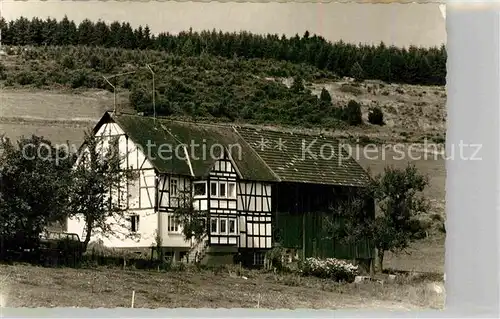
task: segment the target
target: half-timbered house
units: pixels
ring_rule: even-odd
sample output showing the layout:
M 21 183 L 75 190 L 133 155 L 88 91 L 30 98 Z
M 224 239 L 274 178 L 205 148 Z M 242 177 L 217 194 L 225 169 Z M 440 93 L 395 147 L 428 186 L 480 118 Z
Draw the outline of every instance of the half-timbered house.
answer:
M 107 238 L 100 238 L 106 246 L 133 249 L 146 249 L 157 245 L 157 236 L 161 238 L 163 252 L 172 254 L 175 260 L 192 261 L 196 256 L 203 261 L 231 262 L 237 254 L 245 264 L 262 264 L 264 254 L 278 240 L 286 247 L 301 250 L 305 256 L 319 255 L 332 256 L 343 254 L 337 243 L 319 236 L 322 216 L 328 213 L 333 201 L 341 197 L 342 189 L 364 187 L 369 180 L 368 174 L 332 138 L 295 134 L 230 125 L 183 122 L 137 115 L 110 113 L 106 112 L 94 129 L 94 133 L 104 139 L 118 136 L 120 151 L 126 155 L 125 166 L 139 171 L 138 181 L 128 184 L 124 196 L 129 214 L 129 229 L 117 230 L 117 235 Z M 181 226 L 174 218 L 173 211 L 186 202 L 185 191 L 190 192 L 196 210 L 208 212 L 207 235 L 198 242 L 184 240 Z M 347 248 L 347 258 L 373 258 L 372 247 L 366 242 L 352 248 Z M 77 219 L 70 219 L 67 230 L 83 236 L 85 231 L 83 223 Z M 126 231 L 138 233 L 138 239 L 129 239 L 118 235 Z

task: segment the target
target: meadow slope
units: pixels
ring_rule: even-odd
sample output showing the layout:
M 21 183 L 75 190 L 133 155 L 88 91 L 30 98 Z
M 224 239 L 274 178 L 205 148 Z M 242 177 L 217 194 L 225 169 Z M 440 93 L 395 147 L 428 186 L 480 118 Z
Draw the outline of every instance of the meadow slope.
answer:
M 8 274 L 9 303 L 13 306 L 37 306 L 126 307 L 130 302 L 130 289 L 136 289 L 138 307 L 173 307 L 192 306 L 192 299 L 196 298 L 198 307 L 255 307 L 259 291 L 268 291 L 261 297 L 260 308 L 382 308 L 396 310 L 423 308 L 440 308 L 444 303 L 444 296 L 427 290 L 428 281 L 380 286 L 376 284 L 340 286 L 313 280 L 262 274 L 254 274 L 246 280 L 225 274 L 215 274 L 208 272 L 181 274 L 130 271 L 96 270 L 46 269 L 19 265 L 15 266 L 0 265 L 1 272 Z M 261 126 L 275 129 L 330 134 L 345 138 L 351 142 L 350 150 L 357 161 L 374 175 L 383 172 L 387 165 L 403 168 L 410 162 L 416 165 L 420 172 L 429 176 L 429 185 L 425 192 L 432 205 L 428 216 L 439 215 L 441 222 L 445 217 L 445 162 L 441 154 L 426 153 L 423 149 L 409 151 L 409 143 L 437 143 L 440 149 L 444 140 L 446 112 L 445 106 L 446 94 L 444 87 L 387 84 L 377 81 L 366 81 L 358 85 L 347 79 L 331 80 L 312 81 L 306 85 L 314 94 L 320 94 L 322 87 L 328 90 L 334 103 L 341 104 L 351 99 L 360 102 L 365 124 L 371 107 L 378 106 L 384 111 L 386 126 L 366 125 L 338 129 L 330 129 L 269 125 Z M 57 144 L 68 141 L 76 147 L 80 145 L 85 130 L 92 128 L 105 111 L 113 109 L 113 93 L 103 90 L 82 88 L 74 90 L 62 87 L 44 89 L 14 86 L 0 88 L 0 131 L 13 139 L 34 134 L 43 136 Z M 405 253 L 397 254 L 388 253 L 384 261 L 385 267 L 404 271 L 444 273 L 444 234 L 435 231 L 427 239 L 414 243 Z M 132 112 L 126 89 L 118 93 L 118 108 L 123 111 Z M 356 138 L 361 143 L 376 142 L 376 151 L 365 152 L 362 144 L 356 145 Z M 402 160 L 395 150 L 396 143 L 403 143 L 406 156 Z M 290 87 L 291 82 L 288 78 L 275 79 Z M 227 286 L 237 287 L 228 294 Z
M 135 292 L 134 308 L 178 308 L 182 307 L 195 308 L 256 308 L 279 309 L 358 309 L 395 310 L 442 309 L 444 305 L 444 293 L 435 290 L 435 286 L 442 288 L 442 284 L 435 284 L 441 276 L 413 277 L 402 278 L 396 282 L 382 285 L 377 282 L 358 284 L 339 284 L 317 278 L 275 274 L 258 271 L 244 271 L 239 276 L 237 271 L 225 268 L 210 270 L 189 269 L 182 271 L 163 272 L 98 268 L 94 269 L 49 268 L 20 265 L 10 266 L 0 265 L 0 273 L 4 274 L 0 286 L 6 305 L 10 307 L 80 307 L 99 308 L 130 307 L 132 290 Z

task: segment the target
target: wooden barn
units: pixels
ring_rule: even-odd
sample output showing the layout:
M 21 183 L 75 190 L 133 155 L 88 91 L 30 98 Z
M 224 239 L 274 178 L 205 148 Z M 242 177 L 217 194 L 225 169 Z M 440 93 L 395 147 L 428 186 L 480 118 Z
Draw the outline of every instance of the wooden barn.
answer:
M 323 225 L 333 203 L 343 198 L 348 190 L 365 187 L 370 177 L 357 162 L 332 138 L 226 125 L 174 121 L 169 119 L 126 114 L 115 114 L 106 112 L 94 129 L 94 133 L 104 139 L 119 137 L 119 149 L 126 157 L 125 166 L 139 171 L 139 178 L 133 183 L 127 183 L 126 193 L 117 197 L 125 200 L 130 222 L 128 229 L 117 229 L 116 236 L 92 238 L 102 240 L 106 246 L 140 251 L 156 245 L 157 233 L 161 238 L 162 250 L 177 261 L 191 262 L 196 256 L 204 263 L 230 263 L 236 255 L 248 266 L 262 266 L 265 252 L 278 243 L 285 247 L 297 250 L 305 257 L 313 256 L 366 259 L 374 258 L 373 247 L 368 243 L 360 243 L 354 247 L 345 247 L 326 235 Z M 181 227 L 172 213 L 182 202 L 181 193 L 186 190 L 191 191 L 195 208 L 209 213 L 207 236 L 200 241 L 185 241 Z M 84 237 L 85 231 L 83 223 L 77 219 L 69 219 L 66 230 Z M 120 236 L 125 232 L 136 232 L 138 240 Z M 368 205 L 368 216 L 373 216 L 373 205 Z

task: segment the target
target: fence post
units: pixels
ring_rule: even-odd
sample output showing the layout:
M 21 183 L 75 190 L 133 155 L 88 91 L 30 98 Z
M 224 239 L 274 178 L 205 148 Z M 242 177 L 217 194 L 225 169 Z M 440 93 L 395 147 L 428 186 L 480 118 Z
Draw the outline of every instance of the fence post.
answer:
M 302 250 L 303 260 L 307 259 L 306 258 L 306 242 L 305 223 L 306 218 L 305 217 L 305 212 L 303 212 L 302 215 Z

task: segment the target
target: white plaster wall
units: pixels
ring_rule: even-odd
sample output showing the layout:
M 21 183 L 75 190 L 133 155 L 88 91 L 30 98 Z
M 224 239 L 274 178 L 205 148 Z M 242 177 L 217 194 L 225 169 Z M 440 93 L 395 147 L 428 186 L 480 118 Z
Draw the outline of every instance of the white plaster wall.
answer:
M 163 247 L 186 247 L 186 248 L 191 246 L 191 241 L 186 241 L 182 233 L 182 227 L 179 227 L 179 232 L 175 233 L 168 231 L 168 215 L 172 213 L 162 212 L 160 214 L 160 219 L 162 242 Z
M 125 234 L 131 234 L 130 229 L 130 222 L 121 219 L 117 222 L 120 224 L 125 223 L 126 228 L 120 227 L 115 219 L 109 218 L 109 222 L 113 223 L 114 232 L 105 236 L 101 234 L 91 235 L 91 241 L 102 240 L 104 245 L 108 247 L 122 248 L 143 247 L 151 247 L 152 245 L 156 245 L 155 239 L 157 227 L 157 215 L 155 214 L 153 209 L 150 210 L 129 211 L 130 214 L 135 214 L 139 215 L 139 227 L 134 237 L 129 237 Z M 84 219 L 75 217 L 68 220 L 67 231 L 71 233 L 75 233 L 80 236 L 80 240 L 84 240 L 86 233 Z
M 270 235 L 272 230 L 271 228 L 271 224 L 259 223 L 255 223 L 255 221 L 270 222 L 271 220 L 271 216 L 254 217 L 250 216 L 246 217 L 249 221 L 253 219 L 254 223 L 247 223 L 244 216 L 239 216 L 239 231 L 246 231 L 246 233 L 240 233 L 240 247 L 245 248 L 251 248 L 255 247 L 266 248 L 271 248 L 271 238 L 261 237 L 255 237 L 250 240 L 247 246 L 247 235 L 251 236 L 252 235 L 265 234 Z M 251 185 L 251 183 L 241 182 L 236 191 L 242 190 L 245 191 L 245 184 L 246 186 L 246 190 L 249 194 L 245 196 L 241 194 L 238 194 L 238 208 L 243 209 L 245 203 L 249 204 L 248 210 L 258 212 L 270 212 L 271 208 L 267 201 L 270 202 L 271 190 L 271 186 L 258 183 L 255 184 L 250 193 Z M 265 195 L 269 196 L 269 201 L 265 198 L 257 197 L 251 195 Z
M 169 232 L 168 227 L 168 216 L 173 213 L 161 212 L 159 226 L 160 224 L 160 233 L 162 240 L 162 245 L 165 247 L 186 247 L 186 248 L 191 246 L 191 241 L 186 241 L 182 233 L 182 227 L 179 227 L 179 232 Z M 161 193 L 159 189 L 167 191 L 170 186 L 170 179 L 173 178 L 177 179 L 177 185 L 179 191 L 183 191 L 184 187 L 182 186 L 190 187 L 190 179 L 186 177 L 173 176 L 165 175 L 161 175 L 158 180 L 158 192 L 159 206 L 162 207 L 168 208 L 171 210 L 175 209 L 173 207 L 169 207 L 169 193 Z M 177 206 L 178 202 L 175 198 L 172 198 L 170 205 Z
M 104 123 L 95 134 L 98 136 L 103 136 L 102 147 L 106 148 L 109 144 L 110 137 L 119 135 L 119 148 L 121 155 L 126 157 L 122 164 L 123 168 L 128 167 L 134 169 L 140 169 L 138 179 L 129 183 L 128 192 L 124 181 L 123 193 L 120 194 L 121 204 L 126 206 L 127 196 L 129 200 L 129 209 L 127 214 L 134 214 L 139 215 L 139 227 L 135 237 L 128 236 L 131 232 L 130 228 L 131 226 L 129 221 L 121 220 L 119 222 L 127 227 L 119 227 L 112 218 L 108 220 L 117 226 L 114 228 L 115 232 L 107 237 L 102 235 L 93 235 L 91 241 L 99 239 L 103 240 L 105 246 L 112 247 L 148 247 L 152 245 L 156 245 L 155 239 L 158 226 L 158 215 L 154 213 L 155 189 L 155 172 L 152 165 L 146 158 L 141 149 L 136 147 L 132 140 L 126 138 L 122 129 L 115 123 Z M 67 228 L 68 232 L 79 234 L 81 241 L 85 236 L 85 227 L 83 219 L 74 218 L 68 219 Z M 117 192 L 113 192 L 113 199 L 115 202 L 118 198 Z
M 271 195 L 271 185 L 264 185 L 261 183 L 255 183 L 253 189 L 250 188 L 252 183 L 246 182 L 240 182 L 237 188 L 237 193 L 241 189 L 244 193 L 246 186 L 246 190 L 249 194 L 245 196 L 241 194 L 237 194 L 237 204 L 239 209 L 243 208 L 245 203 L 249 205 L 248 210 L 258 212 L 270 212 L 271 208 L 265 199 L 263 202 L 263 198 L 251 196 L 252 195 L 261 195 L 265 194 L 270 197 Z

